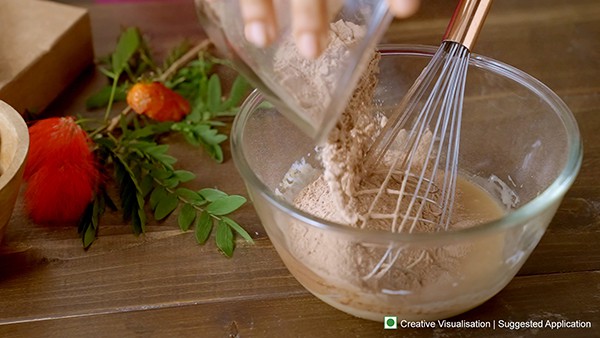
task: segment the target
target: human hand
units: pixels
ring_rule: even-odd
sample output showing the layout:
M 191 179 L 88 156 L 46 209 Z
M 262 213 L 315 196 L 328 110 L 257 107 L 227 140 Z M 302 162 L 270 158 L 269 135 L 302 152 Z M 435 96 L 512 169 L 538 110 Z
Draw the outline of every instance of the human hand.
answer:
M 299 50 L 306 58 L 316 58 L 327 46 L 327 37 L 329 21 L 329 13 L 336 13 L 343 4 L 343 0 L 282 0 L 291 1 L 292 19 L 292 33 Z M 240 0 L 241 9 L 244 23 L 244 34 L 248 41 L 259 47 L 265 47 L 275 40 L 277 32 L 277 25 L 273 1 L 279 0 Z M 390 12 L 401 19 L 410 16 L 416 12 L 421 0 L 388 0 Z

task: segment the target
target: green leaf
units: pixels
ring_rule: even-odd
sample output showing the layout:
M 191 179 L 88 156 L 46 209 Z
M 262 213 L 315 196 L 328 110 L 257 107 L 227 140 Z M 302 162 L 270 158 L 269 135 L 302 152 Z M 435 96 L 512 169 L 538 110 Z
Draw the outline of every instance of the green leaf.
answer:
M 205 199 L 210 202 L 214 202 L 215 200 L 223 198 L 228 196 L 226 193 L 221 191 L 217 189 L 209 188 L 203 188 L 205 189 L 201 189 L 198 193 Z
M 193 107 L 191 112 L 185 117 L 184 121 L 191 123 L 198 123 L 201 121 L 202 117 L 202 113 L 203 107 L 197 107 L 201 104 L 203 105 L 203 102 L 200 100 L 196 100 L 200 102 L 200 103 L 194 103 L 194 107 Z
M 240 109 L 234 108 L 231 109 L 219 112 L 215 115 L 218 117 L 231 117 L 236 116 Z
M 99 222 L 100 218 L 104 212 L 105 210 L 105 198 L 106 193 L 102 193 L 98 195 L 97 194 L 93 203 L 92 220 L 91 218 L 92 224 L 92 226 L 97 230 L 99 227 Z
M 123 216 L 125 220 L 131 220 L 132 227 L 135 234 L 144 233 L 146 220 L 144 210 L 144 198 L 135 173 L 127 163 L 121 156 L 117 155 L 114 162 L 115 166 L 115 175 L 117 179 L 117 183 L 119 190 L 119 194 L 123 211 Z
M 81 236 L 83 247 L 86 249 L 93 243 L 96 238 L 98 221 L 95 219 L 99 213 L 95 213 L 96 205 L 96 200 L 89 203 L 79 221 L 78 226 L 78 231 Z
M 221 147 L 217 145 L 210 145 L 205 147 L 205 148 L 212 159 L 216 161 L 218 163 L 222 163 L 223 161 L 223 152 Z
M 205 203 L 206 201 L 205 200 L 199 193 L 189 189 L 185 188 L 179 188 L 176 190 L 176 194 L 181 198 L 188 203 L 195 205 L 200 205 Z
M 199 244 L 204 244 L 208 238 L 212 229 L 212 225 L 213 223 L 211 218 L 209 214 L 204 210 L 196 219 L 195 231 L 195 235 L 196 239 Z
M 175 123 L 171 121 L 167 121 L 165 122 L 154 122 L 151 126 L 153 130 L 154 134 L 161 134 L 169 132 Z
M 229 225 L 222 220 L 217 223 L 216 236 L 216 242 L 217 246 L 227 257 L 231 257 L 233 253 L 234 247 L 234 240 L 232 231 Z
M 126 68 L 130 58 L 131 58 L 140 45 L 141 37 L 139 32 L 135 27 L 130 27 L 124 31 L 121 35 L 119 39 L 115 50 L 112 56 L 112 70 L 117 76 Z
M 164 154 L 168 151 L 169 145 L 165 144 L 161 144 L 163 145 L 155 145 L 145 148 L 145 151 L 150 155 L 154 157 L 156 157 Z
M 217 145 L 227 140 L 227 135 L 218 133 L 213 134 L 215 135 L 211 135 L 209 139 L 208 139 L 211 145 Z
M 220 110 L 222 94 L 221 87 L 220 79 L 217 74 L 212 74 L 208 82 L 207 95 L 207 104 L 209 111 L 214 113 Z
M 145 198 L 153 189 L 154 185 L 154 181 L 153 177 L 149 174 L 145 174 L 140 184 L 141 192 L 143 197 Z
M 250 235 L 236 222 L 232 219 L 228 217 L 224 216 L 221 219 L 234 230 L 241 236 L 249 243 L 254 244 L 254 242 Z
M 224 110 L 228 110 L 239 105 L 242 100 L 248 91 L 250 87 L 248 83 L 242 76 L 238 76 L 234 81 L 230 93 L 229 98 L 225 102 L 223 106 Z
M 96 240 L 97 231 L 95 228 L 91 227 L 87 227 L 87 228 L 82 238 L 83 243 L 83 247 L 87 249 L 88 248 L 90 247 L 92 243 Z
M 193 130 L 195 142 L 189 140 L 187 141 L 193 144 L 199 142 L 203 145 L 208 154 L 215 160 L 220 163 L 223 159 L 223 153 L 221 147 L 218 145 L 227 139 L 226 135 L 218 133 L 218 130 L 211 128 L 209 125 L 203 124 L 201 125 L 197 125 Z
M 216 216 L 228 214 L 234 211 L 244 204 L 247 200 L 243 197 L 238 195 L 232 195 L 218 199 L 211 203 L 206 207 L 206 211 L 213 215 L 218 215 Z
M 195 146 L 200 146 L 201 144 L 199 140 L 196 137 L 195 133 L 192 133 L 194 132 L 187 130 L 189 131 L 182 131 L 182 134 L 187 142 L 192 145 Z
M 156 208 L 158 204 L 161 200 L 165 199 L 168 194 L 164 187 L 160 186 L 157 186 L 153 191 L 150 197 L 150 205 L 153 210 L 156 209 Z
M 147 154 L 149 149 L 152 149 L 158 145 L 155 142 L 151 141 L 146 141 L 137 139 L 137 137 L 131 137 L 137 132 L 140 130 L 144 129 L 144 128 L 133 131 L 128 134 L 128 139 L 132 140 L 126 144 L 133 149 L 139 150 Z
M 223 134 L 220 134 L 217 129 L 210 128 L 209 126 L 203 125 L 201 126 L 206 128 L 196 128 L 195 132 L 199 135 L 204 143 L 211 145 L 215 145 L 219 144 L 227 139 L 227 136 Z
M 144 202 L 144 197 L 142 194 L 138 193 L 136 196 L 138 207 L 137 212 L 134 212 L 134 214 L 132 218 L 133 226 L 134 224 L 134 229 L 139 229 L 139 233 L 144 233 L 145 231 L 146 219 L 146 214 L 144 208 L 145 200 Z
M 142 115 L 133 115 L 132 120 L 134 129 L 133 127 L 133 129 L 134 131 L 141 128 L 140 121 L 139 117 Z
M 119 117 L 119 126 L 121 130 L 123 133 L 122 138 L 127 138 L 129 133 L 131 132 L 129 128 L 128 127 L 128 123 L 126 118 L 123 117 L 125 116 L 121 114 Z M 107 106 L 107 112 L 110 112 L 109 107 L 110 109 L 110 103 L 109 101 L 109 106 Z
M 92 226 L 93 204 L 95 202 L 90 202 L 86 207 L 78 223 L 78 233 L 82 235 L 85 231 L 87 227 Z
M 188 204 L 184 204 L 180 211 L 180 212 L 178 216 L 178 224 L 182 231 L 187 231 L 192 223 L 196 217 L 196 210 L 192 205 Z
M 118 209 L 115 203 L 108 194 L 105 190 L 101 192 L 103 196 L 104 204 L 104 206 L 106 206 L 113 211 L 117 211 Z
M 177 159 L 169 155 L 163 154 L 161 155 L 155 156 L 156 160 L 157 160 L 161 163 L 166 167 L 168 168 L 172 168 L 172 165 L 176 163 L 177 161 Z
M 128 136 L 129 139 L 141 139 L 155 134 L 155 131 L 152 125 L 151 125 L 141 128 L 137 129 L 130 133 Z
M 179 182 L 178 178 L 174 177 L 171 177 L 163 181 L 162 184 L 166 187 L 170 189 L 176 188 L 178 186 L 180 182 Z
M 173 212 L 179 203 L 179 201 L 176 195 L 167 193 L 165 197 L 159 200 L 155 210 L 155 214 L 154 215 L 156 220 L 161 220 L 167 216 L 172 212 Z
M 127 144 L 128 148 L 127 150 L 136 154 L 140 157 L 148 157 L 153 158 L 148 153 L 148 149 L 149 149 L 157 145 L 153 142 L 136 140 L 132 140 L 131 134 L 135 133 L 130 131 L 125 133 L 123 138 L 126 139 L 131 140 L 131 142 L 124 141 L 120 142 Z
M 183 170 L 175 170 L 174 173 L 176 178 L 181 182 L 187 182 L 192 180 L 196 178 L 196 175 L 189 171 Z
M 142 192 L 138 183 L 137 176 L 132 169 L 128 162 L 120 156 L 117 156 L 118 159 L 120 164 L 133 185 L 137 191 Z
M 206 121 L 205 123 L 211 126 L 216 127 L 225 127 L 227 124 L 223 122 L 219 121 Z
M 113 149 L 116 147 L 116 144 L 114 140 L 108 137 L 99 137 L 97 138 L 93 138 L 94 143 L 98 145 L 100 147 L 110 149 L 108 150 Z
M 103 67 L 98 67 L 98 70 L 107 77 L 111 79 L 112 79 L 118 76 L 117 75 L 111 71 Z
M 157 168 L 153 168 L 150 173 L 154 178 L 160 181 L 170 178 L 172 176 L 172 172 L 165 170 L 166 169 L 155 167 Z
M 112 86 L 105 86 L 98 91 L 87 99 L 85 103 L 86 109 L 90 110 L 107 106 L 109 101 L 112 89 Z M 114 96 L 113 101 L 123 101 L 126 99 L 127 91 L 122 87 L 117 87 Z
M 257 109 L 263 109 L 267 110 L 274 109 L 274 108 L 273 104 L 268 101 L 264 100 L 266 101 L 262 101 L 258 106 Z

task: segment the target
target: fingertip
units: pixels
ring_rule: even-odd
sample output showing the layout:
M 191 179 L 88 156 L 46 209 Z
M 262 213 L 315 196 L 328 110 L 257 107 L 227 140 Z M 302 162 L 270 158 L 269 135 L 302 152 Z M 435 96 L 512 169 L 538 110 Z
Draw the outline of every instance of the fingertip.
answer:
M 315 34 L 311 32 L 306 32 L 299 35 L 296 39 L 296 44 L 301 55 L 307 58 L 311 59 L 315 59 L 320 55 L 321 51 L 321 47 L 319 43 L 319 40 Z
M 253 21 L 246 24 L 244 28 L 244 33 L 247 40 L 258 47 L 267 47 L 269 40 L 268 38 L 266 25 L 260 21 Z
M 300 54 L 309 59 L 315 59 L 321 54 L 327 45 L 328 41 L 329 24 L 327 12 L 328 8 L 328 3 L 324 0 L 291 0 L 293 17 L 292 20 L 292 29 L 296 45 Z
M 420 4 L 420 0 L 388 0 L 390 11 L 393 15 L 399 18 L 406 18 L 411 16 L 415 14 L 419 8 Z
M 275 18 L 274 8 L 271 0 L 240 0 L 240 5 L 242 17 L 244 24 L 244 35 L 247 41 L 259 47 L 266 47 L 276 38 L 277 30 L 277 24 Z

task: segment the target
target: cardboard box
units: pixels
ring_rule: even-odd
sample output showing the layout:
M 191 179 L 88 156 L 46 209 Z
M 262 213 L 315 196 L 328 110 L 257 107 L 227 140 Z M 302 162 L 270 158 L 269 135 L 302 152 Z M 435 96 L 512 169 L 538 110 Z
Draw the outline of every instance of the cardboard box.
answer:
M 22 114 L 27 111 L 36 113 L 42 110 L 81 73 L 83 69 L 93 62 L 93 50 L 89 15 L 85 9 L 48 1 L 32 0 L 0 0 L 0 100 L 4 100 Z

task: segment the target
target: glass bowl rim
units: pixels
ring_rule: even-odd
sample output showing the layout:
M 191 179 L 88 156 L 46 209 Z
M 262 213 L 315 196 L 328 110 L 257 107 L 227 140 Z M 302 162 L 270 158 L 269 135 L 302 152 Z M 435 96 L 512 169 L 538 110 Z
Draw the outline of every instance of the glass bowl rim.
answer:
M 581 166 L 583 151 L 578 125 L 572 113 L 560 97 L 544 84 L 532 76 L 514 67 L 491 58 L 472 53 L 468 65 L 487 70 L 514 81 L 531 91 L 553 108 L 563 124 L 567 134 L 568 150 L 567 160 L 561 172 L 547 188 L 529 202 L 497 219 L 468 228 L 450 231 L 427 233 L 394 233 L 386 231 L 360 229 L 322 219 L 298 209 L 288 202 L 276 196 L 252 171 L 244 155 L 242 142 L 245 123 L 251 113 L 264 99 L 256 89 L 247 97 L 233 123 L 231 135 L 231 149 L 235 164 L 245 182 L 253 186 L 272 205 L 294 218 L 311 226 L 327 231 L 332 231 L 356 238 L 383 243 L 396 242 L 424 242 L 446 240 L 454 241 L 499 231 L 517 226 L 532 219 L 550 205 L 560 200 L 573 183 Z M 439 47 L 426 45 L 405 44 L 378 45 L 378 51 L 385 55 L 395 55 L 399 54 L 429 57 L 433 55 Z

